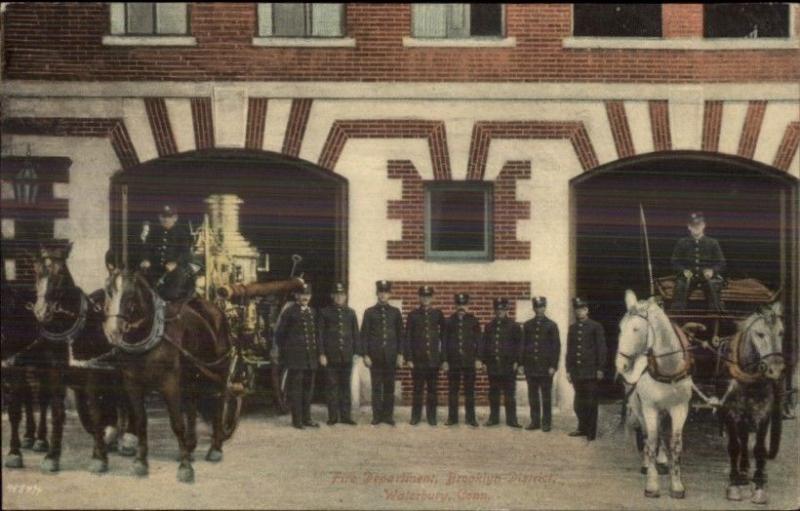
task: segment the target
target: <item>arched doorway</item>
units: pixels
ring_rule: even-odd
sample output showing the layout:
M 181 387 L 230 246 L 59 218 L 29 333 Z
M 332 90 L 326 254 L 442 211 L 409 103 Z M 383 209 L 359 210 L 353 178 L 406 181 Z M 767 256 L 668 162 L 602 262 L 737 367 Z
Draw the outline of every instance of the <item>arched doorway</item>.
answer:
M 196 229 L 202 222 L 208 206 L 203 201 L 211 194 L 235 194 L 243 200 L 240 211 L 240 232 L 261 254 L 269 254 L 269 269 L 266 280 L 286 279 L 292 267 L 292 253 L 304 257 L 299 269 L 314 288 L 313 306 L 326 306 L 333 283 L 339 281 L 347 283 L 347 181 L 340 176 L 310 163 L 278 154 L 259 151 L 214 149 L 163 157 L 116 174 L 112 182 L 112 246 L 122 252 L 122 190 L 127 188 L 127 224 L 129 253 L 134 252 L 144 221 L 157 222 L 156 213 L 163 204 L 174 204 L 178 209 L 182 221 L 188 221 Z
M 798 182 L 793 176 L 757 162 L 737 157 L 690 151 L 654 153 L 614 162 L 577 177 L 570 182 L 573 211 L 573 289 L 576 294 L 587 298 L 594 303 L 592 314 L 606 328 L 610 358 L 616 348 L 619 320 L 625 312 L 623 301 L 625 288 L 635 289 L 638 296 L 647 296 L 650 291 L 643 239 L 640 228 L 640 203 L 645 211 L 654 277 L 671 275 L 670 259 L 676 239 L 687 235 L 686 216 L 691 211 L 704 211 L 707 221 L 707 234 L 719 240 L 727 261 L 729 278 L 751 277 L 759 280 L 772 290 L 781 290 L 787 316 L 786 345 L 793 356 L 797 351 L 798 263 Z

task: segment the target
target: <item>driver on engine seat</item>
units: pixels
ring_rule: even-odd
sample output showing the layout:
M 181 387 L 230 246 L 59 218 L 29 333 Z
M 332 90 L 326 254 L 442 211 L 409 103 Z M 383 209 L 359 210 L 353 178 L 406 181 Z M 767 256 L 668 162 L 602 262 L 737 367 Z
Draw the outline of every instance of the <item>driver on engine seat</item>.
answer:
M 191 261 L 193 239 L 187 225 L 178 222 L 178 213 L 176 208 L 170 205 L 164 205 L 159 214 L 159 225 L 143 234 L 144 242 L 143 258 L 140 263 L 140 268 L 144 270 L 149 282 L 153 285 L 160 296 L 167 301 L 174 301 L 188 299 L 194 296 L 195 285 L 194 281 L 198 268 Z
M 694 212 L 689 215 L 687 226 L 691 236 L 680 239 L 675 246 L 671 259 L 671 265 L 676 274 L 676 281 L 671 310 L 677 312 L 686 310 L 688 297 L 695 288 L 702 288 L 705 292 L 709 307 L 716 312 L 724 311 L 724 305 L 721 300 L 721 291 L 725 283 L 721 273 L 725 271 L 726 261 L 719 244 L 716 239 L 706 236 L 705 231 L 706 223 L 702 212 Z

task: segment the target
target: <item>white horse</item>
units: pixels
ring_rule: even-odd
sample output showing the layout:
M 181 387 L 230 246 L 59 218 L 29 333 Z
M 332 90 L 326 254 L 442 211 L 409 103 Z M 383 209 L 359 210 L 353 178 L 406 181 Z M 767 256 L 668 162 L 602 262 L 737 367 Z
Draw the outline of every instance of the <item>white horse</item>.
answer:
M 634 413 L 638 415 L 638 421 L 645 426 L 644 464 L 647 468 L 647 479 L 644 493 L 646 497 L 659 497 L 659 475 L 656 464 L 660 415 L 666 413 L 671 417 L 671 436 L 669 440 L 671 485 L 669 494 L 674 498 L 685 498 L 685 488 L 681 480 L 680 459 L 682 448 L 682 430 L 688 415 L 693 383 L 689 372 L 691 360 L 685 335 L 666 315 L 653 298 L 639 301 L 633 291 L 627 290 L 625 296 L 627 312 L 620 322 L 620 334 L 615 363 L 617 371 L 632 389 L 629 399 Z

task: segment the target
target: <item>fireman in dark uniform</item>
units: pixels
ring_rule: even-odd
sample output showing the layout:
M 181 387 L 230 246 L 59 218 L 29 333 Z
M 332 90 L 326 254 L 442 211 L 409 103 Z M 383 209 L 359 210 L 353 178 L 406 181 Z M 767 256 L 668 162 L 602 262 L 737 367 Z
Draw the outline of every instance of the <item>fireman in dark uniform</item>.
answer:
M 523 329 L 523 350 L 522 359 L 527 381 L 531 423 L 525 428 L 532 431 L 540 428 L 547 433 L 551 428 L 552 407 L 551 402 L 552 378 L 558 367 L 561 346 L 558 326 L 545 315 L 547 304 L 547 297 L 534 297 L 531 302 L 536 316 L 525 323 Z M 541 412 L 540 409 L 540 391 L 541 393 Z
M 394 406 L 395 374 L 396 368 L 404 363 L 401 347 L 403 336 L 403 323 L 401 310 L 389 304 L 391 293 L 391 283 L 385 280 L 376 282 L 378 303 L 367 309 L 364 313 L 360 336 L 360 355 L 363 356 L 365 365 L 370 369 L 372 393 L 372 406 L 373 414 L 372 425 L 377 425 L 382 422 L 394 426 L 395 422 L 393 418 Z
M 193 239 L 187 225 L 178 222 L 178 209 L 166 204 L 159 213 L 159 224 L 150 230 L 146 223 L 143 235 L 143 253 L 140 267 L 145 271 L 149 281 L 153 284 L 161 297 L 168 301 L 172 301 L 190 297 L 194 290 L 194 271 L 190 265 Z
M 483 347 L 480 358 L 487 369 L 489 380 L 490 417 L 485 426 L 493 426 L 499 424 L 500 400 L 501 389 L 505 399 L 506 423 L 509 427 L 520 428 L 521 426 L 517 421 L 515 396 L 516 374 L 520 359 L 521 337 L 521 328 L 517 323 L 508 317 L 509 301 L 505 298 L 496 298 L 493 303 L 495 314 L 495 318 L 485 326 L 483 336 Z
M 442 353 L 442 339 L 445 329 L 445 322 L 443 313 L 438 309 L 431 307 L 434 291 L 431 286 L 421 286 L 418 291 L 420 306 L 409 314 L 407 320 L 404 354 L 409 366 L 412 370 L 413 391 L 412 398 L 411 424 L 415 425 L 419 423 L 422 411 L 423 392 L 427 389 L 426 406 L 426 415 L 428 423 L 434 427 L 437 423 L 437 389 L 438 373 L 443 360 Z
M 688 296 L 693 290 L 699 287 L 704 290 L 709 306 L 712 310 L 720 312 L 725 309 L 720 296 L 724 284 L 724 280 L 721 274 L 725 271 L 726 262 L 718 241 L 705 235 L 705 220 L 702 212 L 692 212 L 689 217 L 687 226 L 691 236 L 680 239 L 676 244 L 671 259 L 672 268 L 677 278 L 671 309 L 677 313 L 686 309 Z
M 598 383 L 603 377 L 606 362 L 607 352 L 604 330 L 601 324 L 589 318 L 588 313 L 588 303 L 580 298 L 573 298 L 573 306 L 576 316 L 576 320 L 569 328 L 567 342 L 566 365 L 568 379 L 573 385 L 575 391 L 574 408 L 578 421 L 578 429 L 572 432 L 568 436 L 586 436 L 588 440 L 594 440 L 596 436 L 598 408 Z
M 293 427 L 300 429 L 307 427 L 319 427 L 317 423 L 311 420 L 310 408 L 313 389 L 314 375 L 323 352 L 320 348 L 317 337 L 315 314 L 309 305 L 312 292 L 310 284 L 305 284 L 296 294 L 296 302 L 283 311 L 276 329 L 275 337 L 280 351 L 282 365 L 287 368 L 287 383 Z
M 351 394 L 350 387 L 353 359 L 359 340 L 358 324 L 355 311 L 347 305 L 347 292 L 342 283 L 336 283 L 333 290 L 332 296 L 334 304 L 324 308 L 318 314 L 318 329 L 322 351 L 320 362 L 325 369 L 328 407 L 328 425 L 333 425 L 339 422 L 350 425 L 356 424 L 351 417 Z
M 482 340 L 480 322 L 474 315 L 468 312 L 469 295 L 464 293 L 455 294 L 454 300 L 457 310 L 447 319 L 443 344 L 443 352 L 445 360 L 442 368 L 447 370 L 449 383 L 448 396 L 449 413 L 446 425 L 450 426 L 458 423 L 459 386 L 463 380 L 465 403 L 465 420 L 467 424 L 474 427 L 478 426 L 475 413 L 475 384 L 476 370 L 480 365 L 477 355 L 481 352 Z

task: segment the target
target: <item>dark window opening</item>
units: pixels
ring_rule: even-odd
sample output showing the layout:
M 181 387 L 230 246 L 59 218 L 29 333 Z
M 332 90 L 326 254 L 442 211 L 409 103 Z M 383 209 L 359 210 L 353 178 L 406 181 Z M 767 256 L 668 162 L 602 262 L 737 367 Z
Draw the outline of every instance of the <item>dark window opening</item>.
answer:
M 475 36 L 502 36 L 502 4 L 471 4 L 470 27 L 470 35 Z
M 426 190 L 427 218 L 427 245 L 426 256 L 436 258 L 490 259 L 491 255 L 490 247 L 491 243 L 491 186 L 482 183 L 478 185 L 446 185 L 430 184 Z
M 662 21 L 661 4 L 574 4 L 573 8 L 574 18 L 573 36 L 608 37 L 662 37 Z
M 704 38 L 721 38 L 725 37 L 740 38 L 784 38 L 789 37 L 789 17 L 790 13 L 789 4 L 783 3 L 722 3 L 704 5 Z

